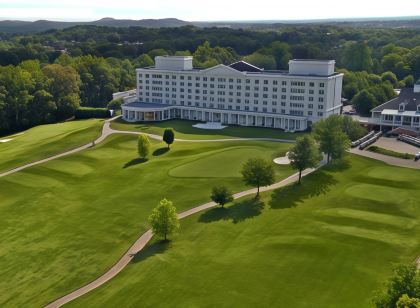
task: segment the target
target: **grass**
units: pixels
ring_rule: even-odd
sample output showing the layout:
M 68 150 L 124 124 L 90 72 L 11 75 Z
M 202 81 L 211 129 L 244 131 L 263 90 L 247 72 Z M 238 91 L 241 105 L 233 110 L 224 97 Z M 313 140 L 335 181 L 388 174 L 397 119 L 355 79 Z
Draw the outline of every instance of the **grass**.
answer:
M 92 119 L 86 120 L 72 121 L 54 124 L 42 125 L 35 127 L 21 133 L 9 136 L 2 137 L 1 139 L 13 139 L 4 143 L 0 143 L 0 172 L 9 170 L 13 168 L 57 154 L 90 142 L 99 136 L 103 124 L 103 120 Z
M 192 127 L 197 121 L 181 120 L 170 120 L 162 122 L 140 123 L 129 123 L 124 121 L 120 118 L 119 118 L 111 123 L 111 127 L 118 130 L 134 131 L 162 135 L 165 128 L 170 127 L 174 129 L 176 138 L 187 139 L 215 139 L 238 138 L 272 138 L 293 140 L 302 135 L 304 133 L 289 133 L 279 129 L 255 127 L 229 126 L 221 130 L 206 130 Z
M 94 279 L 114 264 L 134 241 L 147 227 L 147 218 L 152 208 L 164 197 L 172 200 L 179 211 L 183 210 L 208 201 L 212 186 L 222 182 L 235 191 L 246 189 L 238 173 L 237 156 L 246 157 L 256 155 L 269 159 L 283 155 L 290 148 L 291 144 L 274 142 L 253 142 L 249 141 L 190 143 L 175 142 L 169 151 L 163 150 L 166 144 L 153 141 L 153 154 L 148 161 L 138 160 L 136 150 L 136 135 L 113 135 L 93 148 L 0 178 L 0 216 L 2 220 L 0 231 L 2 242 L 0 246 L 0 307 L 39 307 Z M 289 166 L 275 165 L 277 180 L 293 173 Z M 209 169 L 220 168 L 217 175 L 198 172 L 201 163 Z M 225 171 L 218 166 L 223 164 L 231 167 Z M 190 166 L 183 170 L 183 165 Z
M 413 154 L 405 153 L 398 152 L 380 147 L 376 146 L 369 146 L 367 150 L 372 152 L 381 154 L 398 158 L 405 159 L 414 159 L 414 155 Z
M 420 254 L 420 172 L 416 170 L 393 167 L 378 161 L 351 155 L 343 163 L 330 165 L 304 178 L 301 185 L 293 185 L 271 192 L 263 193 L 258 203 L 250 197 L 238 200 L 224 209 L 214 208 L 182 220 L 180 233 L 169 242 L 153 241 L 123 272 L 100 288 L 70 303 L 70 307 L 288 307 L 371 307 L 370 301 L 375 291 L 391 273 L 391 264 L 411 261 Z

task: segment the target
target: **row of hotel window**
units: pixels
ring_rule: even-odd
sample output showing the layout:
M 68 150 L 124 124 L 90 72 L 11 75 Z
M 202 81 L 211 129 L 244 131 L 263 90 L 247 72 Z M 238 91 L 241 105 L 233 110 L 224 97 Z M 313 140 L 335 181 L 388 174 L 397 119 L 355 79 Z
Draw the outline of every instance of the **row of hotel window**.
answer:
M 147 100 L 150 96 L 155 97 L 164 97 L 162 93 L 157 93 L 159 92 L 149 94 L 149 92 L 144 93 L 139 91 L 139 99 L 141 100 L 145 99 Z M 211 97 L 204 96 L 200 97 L 201 96 L 195 96 L 194 99 L 196 100 L 211 101 L 215 101 L 215 97 L 211 96 Z M 293 101 L 304 101 L 306 97 L 302 96 L 296 96 L 292 95 L 288 98 Z M 242 99 L 237 97 L 235 101 L 233 97 L 228 98 L 228 102 L 233 103 L 234 101 L 239 104 L 242 103 Z M 166 98 L 170 98 L 176 99 L 178 95 L 174 94 L 165 93 Z M 223 97 L 218 97 L 217 100 L 219 102 L 224 102 L 227 100 Z M 315 97 L 308 97 L 308 102 L 313 102 Z M 324 102 L 324 97 L 318 97 L 318 102 Z M 263 94 L 262 97 L 264 99 L 269 99 L 268 94 Z M 253 98 L 259 98 L 259 94 L 254 92 Z M 186 95 L 180 94 L 178 98 L 184 99 Z M 272 95 L 271 99 L 278 99 L 277 95 Z M 287 95 L 281 95 L 281 99 L 287 99 Z M 245 93 L 245 97 L 251 97 L 250 93 Z M 187 95 L 187 99 L 192 99 L 192 95 Z M 221 95 L 225 95 L 225 93 L 221 94 L 220 91 L 216 94 Z M 249 102 L 249 99 L 244 99 L 245 103 Z M 228 95 L 233 96 L 232 91 Z M 237 96 L 241 96 L 239 93 Z M 209 94 L 214 94 L 213 92 Z M 205 94 L 207 93 L 202 93 Z
M 226 83 L 226 82 L 233 83 L 235 78 L 225 78 L 205 77 L 195 76 L 195 81 L 209 81 L 213 82 L 216 81 Z M 172 78 L 170 78 L 170 75 L 165 75 L 165 79 L 177 79 L 178 76 L 180 80 L 185 80 L 185 77 L 187 77 L 187 80 L 192 80 L 192 76 L 176 75 L 172 75 L 171 74 Z M 306 82 L 302 81 L 291 81 L 291 86 L 299 86 L 303 87 L 306 86 Z M 163 75 L 157 74 L 152 74 L 152 79 L 163 79 Z M 280 81 L 276 80 L 272 80 L 272 85 L 278 85 Z M 255 85 L 260 83 L 260 79 L 253 79 Z M 315 87 L 315 82 L 308 82 L 310 87 Z M 269 85 L 269 80 L 263 80 L 263 84 Z M 143 74 L 138 74 L 140 83 L 143 76 Z M 242 83 L 242 79 L 237 78 L 236 81 L 238 83 Z M 251 83 L 251 79 L 245 79 L 245 83 Z M 282 81 L 281 84 L 283 85 L 287 85 L 287 81 Z M 145 74 L 145 78 L 150 78 L 150 74 Z M 319 87 L 324 87 L 324 83 L 319 83 Z
M 305 89 L 295 88 L 291 88 L 290 91 L 292 93 L 298 93 L 302 94 L 306 93 Z M 273 92 L 279 92 L 280 88 L 274 87 L 270 89 L 267 87 L 262 87 L 262 91 L 267 92 L 270 90 Z M 152 90 L 159 91 L 164 91 L 164 87 L 160 87 L 152 86 Z M 139 85 L 140 90 L 144 89 L 149 90 L 151 86 L 145 86 Z M 218 85 L 217 89 L 226 89 L 226 85 Z M 318 90 L 318 94 L 322 95 L 325 93 L 323 89 Z M 281 93 L 286 93 L 288 88 L 281 88 Z M 308 92 L 310 94 L 315 94 L 315 91 L 313 89 L 309 89 Z M 256 86 L 253 89 L 253 91 L 260 91 L 260 87 Z M 251 91 L 251 87 L 246 85 L 245 90 L 247 91 Z M 236 89 L 238 90 L 242 90 L 242 86 L 237 86 Z M 233 90 L 234 88 L 231 84 L 228 90 Z M 165 91 L 170 91 L 170 87 L 165 87 Z M 177 92 L 177 88 L 171 88 L 173 92 Z M 195 89 L 195 93 L 200 93 L 200 89 Z M 186 90 L 183 88 L 178 89 L 182 92 Z M 184 86 L 184 82 L 180 82 L 180 86 Z M 215 88 L 212 83 L 210 86 L 211 89 Z M 207 84 L 203 84 L 204 88 L 207 88 Z M 191 94 L 192 89 L 187 89 Z M 176 83 L 172 83 L 172 86 L 176 86 Z M 187 87 L 192 87 L 189 83 Z M 208 90 L 203 89 L 203 93 Z M 196 87 L 199 87 L 199 84 L 196 84 Z

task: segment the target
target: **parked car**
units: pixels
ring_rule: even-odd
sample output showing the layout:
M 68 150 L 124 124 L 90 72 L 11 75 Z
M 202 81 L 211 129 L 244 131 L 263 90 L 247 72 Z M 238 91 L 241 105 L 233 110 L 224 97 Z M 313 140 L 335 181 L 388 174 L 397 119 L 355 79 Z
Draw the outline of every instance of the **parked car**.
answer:
M 415 153 L 415 157 L 414 160 L 417 161 L 420 159 L 420 153 L 419 151 L 416 155 Z

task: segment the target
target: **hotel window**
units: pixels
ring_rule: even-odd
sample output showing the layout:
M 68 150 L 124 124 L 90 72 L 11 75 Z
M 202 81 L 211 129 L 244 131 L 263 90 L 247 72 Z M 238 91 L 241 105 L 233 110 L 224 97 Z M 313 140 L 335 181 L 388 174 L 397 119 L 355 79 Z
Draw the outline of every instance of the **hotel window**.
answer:
M 281 102 L 281 106 L 286 106 L 286 102 Z
M 257 79 L 253 82 L 255 82 L 255 84 L 259 84 L 259 80 Z
M 268 94 L 263 94 L 263 98 L 268 98 Z
M 310 94 L 314 94 L 314 90 L 311 90 L 310 88 L 309 93 Z
M 282 88 L 282 92 L 285 93 L 286 92 L 286 88 Z
M 273 88 L 272 90 L 273 92 L 277 92 L 277 88 Z
M 250 79 L 246 79 L 246 83 L 250 83 Z
M 314 87 L 314 82 L 310 82 L 309 85 L 310 87 Z
M 272 112 L 275 113 L 276 113 L 276 108 L 272 108 Z
M 148 78 L 149 78 L 149 74 L 146 74 L 145 77 Z
M 273 80 L 273 85 L 277 85 L 278 83 L 278 81 L 277 80 Z
M 313 102 L 312 101 L 315 99 L 313 97 L 309 97 L 309 101 Z
M 319 98 L 318 99 L 319 102 L 323 102 L 325 100 L 321 97 Z
M 233 83 L 234 80 L 231 78 L 229 79 L 229 83 Z
M 282 95 L 281 98 L 282 99 L 286 99 L 286 95 Z
M 277 99 L 277 95 L 273 94 L 272 97 L 273 99 Z
M 324 94 L 324 90 L 319 90 L 319 94 L 321 95 Z
M 263 107 L 263 112 L 267 112 L 267 108 Z
M 241 90 L 241 86 L 238 85 L 237 88 L 237 90 Z
M 324 83 L 320 83 L 319 85 L 320 87 L 324 87 Z
M 210 81 L 214 82 L 215 78 L 213 76 L 212 78 L 211 76 Z
M 258 105 L 258 100 L 254 100 L 254 104 L 257 105 Z
M 203 81 L 207 81 L 209 79 L 207 77 L 203 77 Z
M 233 89 L 234 88 L 233 85 L 229 85 L 229 89 Z
M 324 106 L 322 105 L 318 105 L 318 109 L 323 109 Z
M 254 111 L 258 112 L 258 107 L 254 107 Z
M 236 95 L 237 96 L 241 96 L 241 92 L 237 92 Z
M 311 116 L 312 116 L 312 111 L 308 111 L 308 115 Z
M 273 106 L 276 106 L 277 104 L 276 100 L 275 102 L 274 100 L 272 103 Z
M 254 91 L 259 91 L 259 87 L 255 86 L 254 89 Z
M 241 103 L 241 99 L 237 99 L 236 102 L 237 103 Z
M 313 108 L 313 104 L 308 104 L 308 108 Z
M 200 87 L 200 83 L 196 83 L 195 85 L 196 87 Z
M 263 87 L 263 91 L 268 91 L 268 87 Z
M 237 83 L 241 83 L 241 79 L 237 79 Z
M 180 76 L 180 79 L 183 80 L 184 80 L 184 76 Z M 175 74 L 173 77 L 172 75 L 172 79 L 176 79 L 176 78 Z
M 264 83 L 265 85 L 268 84 L 268 80 L 264 80 Z
M 240 110 L 240 106 L 236 106 L 236 110 Z
M 318 116 L 321 117 L 323 116 L 323 112 L 318 112 Z
M 249 91 L 250 90 L 250 86 L 246 86 L 245 89 L 245 90 Z
M 282 81 L 282 85 L 284 86 L 288 84 L 287 83 L 286 81 Z
M 249 111 L 249 106 L 245 106 L 245 110 L 248 111 Z
M 188 80 L 192 80 L 192 77 L 190 76 L 188 76 Z

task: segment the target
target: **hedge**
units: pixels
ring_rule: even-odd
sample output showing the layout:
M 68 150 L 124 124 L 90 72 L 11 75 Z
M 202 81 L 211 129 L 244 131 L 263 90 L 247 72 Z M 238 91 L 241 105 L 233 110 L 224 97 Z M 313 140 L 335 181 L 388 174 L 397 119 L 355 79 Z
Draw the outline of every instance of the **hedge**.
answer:
M 99 108 L 85 107 L 81 107 L 76 110 L 75 114 L 75 118 L 78 119 L 100 118 L 108 118 L 111 116 L 110 111 L 106 108 Z
M 369 151 L 385 155 L 399 158 L 406 159 L 414 159 L 415 155 L 407 153 L 403 153 L 397 152 L 379 147 L 377 146 L 372 146 L 368 148 Z

